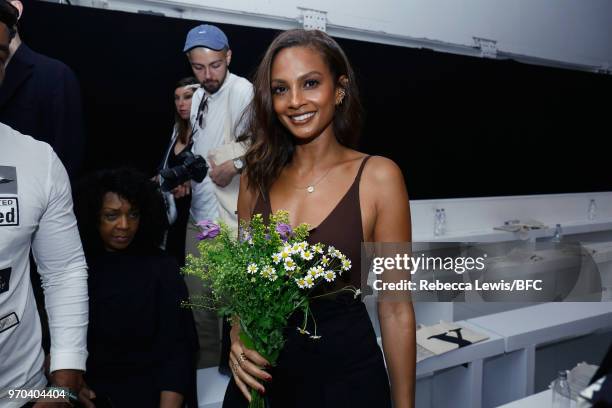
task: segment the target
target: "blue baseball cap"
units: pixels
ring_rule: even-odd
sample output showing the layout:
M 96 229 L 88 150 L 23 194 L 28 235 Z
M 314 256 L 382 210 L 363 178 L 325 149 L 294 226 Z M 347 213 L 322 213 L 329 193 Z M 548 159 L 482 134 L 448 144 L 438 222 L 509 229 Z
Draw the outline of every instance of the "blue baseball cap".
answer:
M 226 47 L 229 48 L 229 45 L 227 37 L 218 27 L 212 25 L 204 24 L 190 30 L 187 35 L 183 52 L 186 52 L 197 47 L 205 47 L 217 51 L 221 50 Z

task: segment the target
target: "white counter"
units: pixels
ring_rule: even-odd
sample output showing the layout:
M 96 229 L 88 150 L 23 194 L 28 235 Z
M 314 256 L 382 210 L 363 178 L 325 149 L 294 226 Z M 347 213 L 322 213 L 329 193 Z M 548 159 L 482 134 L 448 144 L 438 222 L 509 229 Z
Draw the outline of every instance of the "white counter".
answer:
M 536 394 L 534 394 L 529 396 L 513 402 L 499 406 L 498 408 L 548 408 L 552 407 L 552 391 L 549 389 Z

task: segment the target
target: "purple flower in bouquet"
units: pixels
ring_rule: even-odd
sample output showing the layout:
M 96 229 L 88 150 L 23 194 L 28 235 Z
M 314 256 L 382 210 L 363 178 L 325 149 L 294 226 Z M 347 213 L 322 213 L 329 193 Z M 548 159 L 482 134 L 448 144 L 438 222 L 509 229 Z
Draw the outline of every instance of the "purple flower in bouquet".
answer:
M 217 236 L 220 232 L 220 227 L 216 224 L 209 220 L 204 220 L 197 223 L 196 225 L 200 227 L 201 231 L 197 236 L 198 240 L 202 240 L 211 239 Z
M 287 241 L 293 233 L 293 231 L 290 225 L 285 223 L 278 223 L 276 227 L 276 232 L 278 232 L 280 236 L 283 241 Z
M 239 241 L 242 242 L 246 242 L 250 240 L 251 239 L 251 235 L 248 229 L 246 229 L 241 226 L 239 228 Z

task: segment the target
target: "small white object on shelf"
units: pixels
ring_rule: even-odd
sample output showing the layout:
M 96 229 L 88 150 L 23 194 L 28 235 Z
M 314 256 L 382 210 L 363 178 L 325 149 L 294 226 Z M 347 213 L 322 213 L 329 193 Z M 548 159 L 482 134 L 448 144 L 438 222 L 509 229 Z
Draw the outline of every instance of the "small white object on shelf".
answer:
M 492 229 L 510 232 L 516 232 L 534 230 L 546 229 L 547 225 L 539 221 L 531 219 L 527 219 L 523 220 L 510 220 L 505 222 L 504 225 L 495 227 Z
M 441 207 L 440 212 L 440 235 L 444 235 L 446 232 L 447 225 L 446 222 L 447 221 L 445 209 Z
M 434 221 L 434 225 L 433 230 L 434 236 L 438 236 L 442 234 L 440 233 L 441 223 L 441 213 L 439 207 L 435 209 Z
M 440 322 L 439 324 L 419 327 L 416 334 L 417 346 L 417 362 L 429 357 L 442 354 L 459 348 L 461 345 L 477 343 L 489 339 L 487 335 L 475 331 L 455 323 Z
M 583 390 L 588 387 L 590 381 L 598 369 L 597 365 L 588 364 L 585 362 L 581 362 L 569 371 L 568 376 L 568 380 L 572 394 L 572 398 L 575 399 L 578 394 Z
M 563 235 L 561 224 L 556 224 L 555 232 L 553 237 L 552 240 L 552 241 L 556 243 L 560 243 L 562 239 L 562 235 Z
M 576 407 L 579 408 L 590 408 L 594 405 L 591 403 L 594 394 L 600 390 L 607 377 L 603 376 L 580 392 L 577 398 L 577 402 Z
M 571 402 L 571 392 L 569 384 L 567 378 L 567 371 L 564 370 L 559 372 L 557 379 L 554 382 L 552 388 L 552 408 L 570 408 Z
M 596 199 L 590 199 L 588 209 L 588 220 L 592 221 L 596 219 L 597 215 L 597 206 L 595 200 Z

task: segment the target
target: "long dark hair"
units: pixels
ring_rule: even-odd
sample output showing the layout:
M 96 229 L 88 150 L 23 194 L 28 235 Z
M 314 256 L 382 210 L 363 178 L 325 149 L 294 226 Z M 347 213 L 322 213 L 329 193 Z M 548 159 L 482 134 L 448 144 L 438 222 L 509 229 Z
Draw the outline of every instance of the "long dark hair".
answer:
M 116 169 L 99 171 L 84 177 L 78 183 L 74 193 L 74 209 L 84 250 L 87 258 L 104 252 L 104 248 L 99 231 L 101 210 L 105 194 L 111 192 L 126 200 L 140 212 L 139 228 L 127 251 L 131 253 L 151 254 L 157 252 L 162 241 L 167 224 L 167 219 L 163 199 L 160 194 L 155 183 L 150 180 L 142 173 L 136 170 L 127 168 Z
M 175 107 L 175 128 L 177 129 L 178 139 L 182 143 L 186 145 L 189 141 L 191 134 L 192 129 L 191 128 L 189 119 L 186 120 L 181 118 Z M 190 85 L 194 85 L 199 83 L 195 77 L 191 76 L 192 77 L 187 77 L 180 80 L 175 84 L 173 96 L 176 89 L 184 87 Z
M 248 133 L 251 138 L 251 145 L 245 156 L 247 177 L 249 181 L 249 189 L 267 192 L 282 170 L 291 161 L 295 148 L 295 142 L 292 135 L 279 120 L 273 108 L 271 85 L 271 70 L 274 59 L 282 49 L 299 46 L 310 47 L 321 54 L 330 71 L 337 86 L 343 87 L 345 96 L 342 104 L 337 105 L 332 125 L 337 141 L 345 146 L 355 148 L 358 142 L 361 125 L 362 110 L 354 72 L 345 54 L 337 42 L 323 31 L 296 29 L 283 32 L 276 37 L 268 48 L 253 78 L 254 97 L 250 107 L 246 112 L 248 116 Z M 337 84 L 343 74 L 348 80 L 345 84 Z

